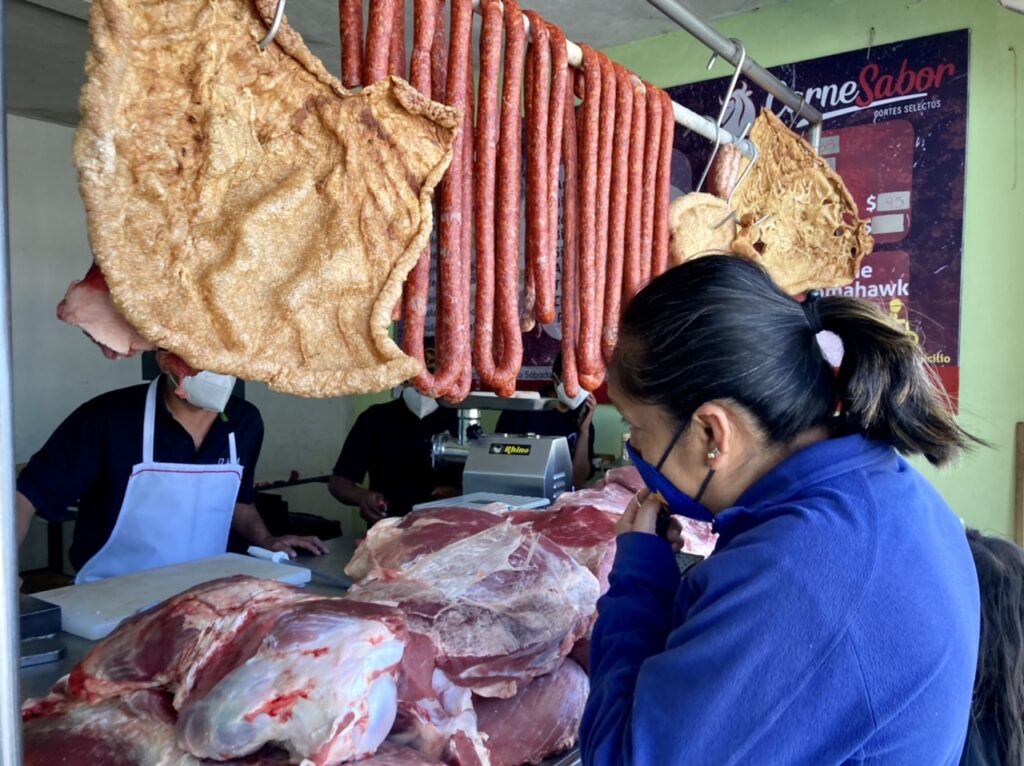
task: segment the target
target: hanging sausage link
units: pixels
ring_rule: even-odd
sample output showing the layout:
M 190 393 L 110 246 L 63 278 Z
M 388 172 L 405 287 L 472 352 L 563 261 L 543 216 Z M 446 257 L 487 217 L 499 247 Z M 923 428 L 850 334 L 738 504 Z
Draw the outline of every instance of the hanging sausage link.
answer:
M 674 146 L 675 120 L 671 99 L 665 90 L 657 90 L 662 104 L 661 115 L 662 119 L 659 156 L 656 181 L 652 279 L 662 274 L 668 268 L 668 246 L 669 234 L 668 217 L 671 183 L 671 169 Z
M 418 390 L 427 395 L 435 395 L 438 389 L 435 377 L 427 368 L 424 350 L 425 323 L 428 308 L 431 265 L 431 247 L 429 242 L 406 282 L 404 296 L 404 319 L 402 342 L 403 351 L 424 363 L 424 370 L 411 381 Z M 429 97 L 431 92 L 431 52 L 434 36 L 434 27 L 437 15 L 436 7 L 443 4 L 442 0 L 415 0 L 414 13 L 414 40 L 411 61 L 411 84 L 421 93 Z M 439 342 L 441 317 L 438 312 L 435 316 L 435 373 L 442 375 L 436 353 Z
M 616 65 L 615 72 L 617 77 L 615 130 L 612 175 L 612 191 L 609 230 L 608 261 L 605 296 L 604 326 L 602 334 L 602 355 L 606 363 L 610 363 L 618 336 L 618 329 L 624 285 L 624 262 L 625 258 L 629 176 L 629 155 L 633 114 L 633 84 L 631 75 L 621 66 Z
M 656 210 L 656 184 L 662 128 L 661 118 L 663 105 L 658 90 L 652 85 L 644 83 L 647 90 L 646 143 L 644 156 L 643 185 L 644 192 L 643 203 L 643 225 L 641 239 L 641 286 L 651 280 L 654 257 L 654 226 Z
M 361 85 L 363 81 L 363 25 L 362 0 L 339 0 L 339 20 L 342 55 L 341 60 L 342 82 L 346 88 L 352 88 Z
M 646 143 L 646 90 L 642 82 L 632 75 L 633 89 L 633 109 L 629 155 L 629 188 L 628 193 L 624 288 L 623 303 L 628 302 L 641 286 L 643 273 L 642 262 L 643 201 L 644 197 L 643 174 Z
M 549 104 L 547 201 L 549 218 L 548 227 L 548 247 L 550 267 L 537 277 L 544 282 L 537 287 L 537 320 L 544 324 L 554 323 L 557 319 L 556 297 L 558 246 L 560 187 L 560 176 L 559 171 L 562 159 L 562 149 L 566 103 L 566 94 L 570 70 L 568 65 L 565 35 L 560 28 L 545 22 L 549 35 L 551 55 L 551 87 Z
M 601 111 L 596 218 L 595 297 L 595 310 L 597 318 L 598 360 L 603 370 L 603 365 L 600 361 L 600 343 L 605 323 L 605 301 L 609 248 L 609 236 L 614 139 L 617 101 L 617 80 L 614 64 L 601 53 L 600 60 L 602 81 L 601 88 Z
M 578 396 L 580 385 L 578 373 L 577 350 L 579 330 L 580 299 L 579 282 L 579 182 L 577 112 L 573 87 L 566 87 L 563 117 L 563 154 L 562 159 L 564 170 L 563 237 L 562 296 L 562 348 L 563 360 L 562 381 L 568 397 Z
M 387 76 L 390 62 L 392 33 L 395 17 L 397 0 L 371 0 L 370 5 L 364 66 L 364 85 L 372 84 Z
M 590 392 L 598 387 L 603 376 L 603 366 L 600 359 L 600 333 L 596 291 L 598 174 L 602 72 L 599 57 L 593 49 L 584 45 L 582 49 L 584 73 L 582 132 L 579 137 L 580 153 L 580 198 L 579 202 L 580 248 L 579 263 L 580 325 L 577 357 L 581 385 Z

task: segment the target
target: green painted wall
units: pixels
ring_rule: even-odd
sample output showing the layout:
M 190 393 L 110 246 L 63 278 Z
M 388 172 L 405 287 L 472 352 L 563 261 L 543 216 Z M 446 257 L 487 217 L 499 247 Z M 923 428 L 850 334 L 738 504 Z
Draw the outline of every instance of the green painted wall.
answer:
M 1015 422 L 1024 420 L 1024 179 L 1020 166 L 1024 159 L 1024 106 L 1020 90 L 1024 85 L 1024 16 L 1002 8 L 996 0 L 793 0 L 764 10 L 730 18 L 715 24 L 724 35 L 741 39 L 757 62 L 769 66 L 867 47 L 874 28 L 874 45 L 963 28 L 971 29 L 970 81 L 961 352 L 961 422 L 966 428 L 994 444 L 994 449 L 982 450 L 946 472 L 925 471 L 956 511 L 972 525 L 1008 534 L 1012 529 L 1013 467 L 1013 431 Z M 608 50 L 610 56 L 661 87 L 727 75 L 731 70 L 720 62 L 710 74 L 705 69 L 709 52 L 685 33 L 674 33 Z M 621 428 L 615 412 L 600 413 L 598 451 L 611 451 Z

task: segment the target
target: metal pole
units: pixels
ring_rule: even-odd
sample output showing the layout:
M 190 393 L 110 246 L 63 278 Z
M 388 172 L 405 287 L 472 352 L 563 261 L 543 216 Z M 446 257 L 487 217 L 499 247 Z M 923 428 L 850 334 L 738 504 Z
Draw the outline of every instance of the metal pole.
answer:
M 20 653 L 19 646 L 19 602 L 17 524 L 14 495 L 13 411 L 12 397 L 13 379 L 11 341 L 11 301 L 8 229 L 5 66 L 6 6 L 5 2 L 0 10 L 0 104 L 3 108 L 0 118 L 0 762 L 5 766 L 21 766 L 21 736 L 19 682 Z
M 752 159 L 756 153 L 751 142 L 745 139 L 739 139 L 724 129 L 719 127 L 711 120 L 690 110 L 676 102 L 672 102 L 674 115 L 676 123 L 702 136 L 712 142 L 716 141 L 716 132 L 719 144 L 734 144 L 744 156 Z M 571 40 L 566 41 L 568 63 L 575 68 L 580 68 L 583 64 L 582 49 Z M 473 0 L 474 12 L 480 13 L 480 0 Z M 528 34 L 530 28 L 529 19 L 524 18 L 524 25 Z
M 735 43 L 718 32 L 679 0 L 647 0 L 650 4 L 657 8 L 706 46 L 737 67 L 740 62 L 741 50 Z M 818 110 L 808 105 L 801 96 L 748 56 L 742 64 L 741 71 L 754 83 L 775 96 L 779 101 L 810 122 L 810 143 L 817 149 L 819 141 L 823 116 Z

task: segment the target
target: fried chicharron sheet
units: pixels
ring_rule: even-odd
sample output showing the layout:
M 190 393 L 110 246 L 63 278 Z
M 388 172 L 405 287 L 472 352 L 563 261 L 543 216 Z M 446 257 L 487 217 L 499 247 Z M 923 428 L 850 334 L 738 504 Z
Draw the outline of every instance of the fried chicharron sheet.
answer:
M 714 195 L 705 193 L 689 193 L 674 200 L 669 209 L 669 257 L 671 266 L 676 266 L 693 258 L 713 254 L 730 252 L 736 233 L 736 225 L 732 217 L 730 207 L 726 201 Z
M 790 130 L 770 111 L 764 110 L 754 123 L 749 137 L 759 149 L 759 157 L 747 178 L 739 186 L 732 201 L 741 225 L 732 248 L 736 253 L 762 264 L 781 287 L 792 295 L 809 289 L 844 286 L 852 282 L 865 255 L 871 252 L 873 245 L 866 221 L 860 220 L 856 203 L 840 177 L 809 144 Z
M 192 366 L 265 382 L 281 392 L 320 397 L 381 390 L 417 374 L 420 363 L 404 355 L 389 336 L 390 318 L 405 279 L 427 242 L 432 224 L 431 196 L 448 165 L 460 115 L 426 99 L 402 81 L 390 78 L 357 94 L 348 94 L 285 22 L 265 53 L 258 46 L 274 10 L 274 0 L 94 0 L 90 23 L 92 46 L 88 55 L 75 154 L 93 249 L 117 308 L 146 339 L 181 356 Z

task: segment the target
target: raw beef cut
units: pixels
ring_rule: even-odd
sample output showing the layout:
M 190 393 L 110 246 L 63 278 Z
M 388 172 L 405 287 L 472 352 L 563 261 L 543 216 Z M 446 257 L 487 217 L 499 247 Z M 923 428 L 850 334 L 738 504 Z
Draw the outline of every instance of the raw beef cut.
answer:
M 563 752 L 575 744 L 584 707 L 589 691 L 589 680 L 582 668 L 571 659 L 567 659 L 551 674 L 534 679 L 510 699 L 476 699 L 475 706 L 479 730 L 485 735 L 493 766 L 518 766 L 522 764 L 536 764 L 548 756 Z
M 413 513 L 401 518 L 386 518 L 373 526 L 345 569 L 345 573 L 355 582 L 364 583 L 371 579 L 391 579 L 404 567 L 414 563 L 423 555 L 436 552 L 456 541 L 501 524 L 503 520 L 499 514 L 473 509 L 453 507 L 434 509 Z
M 23 714 L 26 718 L 23 728 L 23 766 L 54 766 L 58 764 L 74 764 L 78 766 L 200 766 L 209 763 L 182 751 L 175 745 L 174 712 L 169 695 L 154 691 L 129 692 L 122 698 L 106 700 L 95 705 L 81 702 L 71 702 L 46 717 L 33 717 L 38 711 L 31 703 Z M 290 762 L 288 754 L 284 751 L 267 748 L 246 758 L 224 762 L 224 766 L 284 766 Z
M 71 697 L 94 702 L 131 691 L 157 688 L 165 689 L 175 695 L 175 709 L 181 708 L 207 663 L 220 657 L 222 652 L 230 652 L 233 637 L 260 613 L 280 604 L 294 603 L 315 598 L 296 588 L 276 582 L 238 576 L 209 582 L 186 591 L 123 623 L 109 636 L 97 645 L 72 672 L 68 681 Z
M 29 718 L 23 725 L 23 762 L 25 766 L 50 766 L 63 763 L 87 766 L 191 766 L 198 763 L 197 759 L 179 750 L 174 739 L 174 711 L 168 696 L 156 691 L 130 692 L 122 698 L 107 700 L 96 705 L 81 702 L 68 704 L 54 714 L 42 717 L 31 717 L 32 713 L 26 712 Z
M 576 506 L 589 506 L 595 509 L 614 514 L 622 514 L 635 497 L 645 486 L 635 467 L 631 466 L 610 469 L 601 480 L 591 487 L 568 493 L 563 493 L 548 510 L 555 510 Z M 713 532 L 710 524 L 676 516 L 681 531 L 680 550 L 687 553 L 705 557 L 711 554 L 717 541 L 717 535 Z
M 617 483 L 636 493 L 646 487 L 637 469 L 631 465 L 610 468 L 605 474 L 603 478 L 604 483 Z
M 196 587 L 123 624 L 73 671 L 67 687 L 72 698 L 96 701 L 138 690 L 161 689 L 173 695 L 173 708 L 178 711 L 177 734 L 179 746 L 200 757 L 226 759 L 252 754 L 268 742 L 280 744 L 298 760 L 306 759 L 317 766 L 372 754 L 391 728 L 395 716 L 397 675 L 405 644 L 404 617 L 389 607 L 311 595 L 275 582 L 235 576 Z
M 388 578 L 362 582 L 351 589 L 349 597 L 381 604 L 397 605 L 406 613 L 409 630 L 429 637 L 438 651 L 436 665 L 457 685 L 469 688 L 482 696 L 509 697 L 515 693 L 518 684 L 552 671 L 590 627 L 598 594 L 597 579 L 548 539 L 499 516 L 497 525 L 484 518 L 482 522 L 491 526 L 466 537 L 457 526 L 433 522 L 429 510 L 408 517 L 421 529 L 442 528 L 456 540 L 430 553 L 423 553 L 388 573 Z
M 713 532 L 711 524 L 676 515 L 672 518 L 678 523 L 680 531 L 679 550 L 686 553 L 704 557 L 711 555 L 717 542 L 718 535 Z
M 83 279 L 72 282 L 57 308 L 58 319 L 79 328 L 98 345 L 108 359 L 128 358 L 144 351 L 152 350 L 156 347 L 144 338 L 130 325 L 113 304 L 107 283 L 98 265 L 94 262 Z
M 203 686 L 213 683 L 208 693 L 197 684 L 192 696 L 181 709 L 177 726 L 179 746 L 196 756 L 219 760 L 247 755 L 272 742 L 286 748 L 296 760 L 322 766 L 372 755 L 387 735 L 395 721 L 397 672 L 404 650 L 404 619 L 396 609 L 335 598 L 325 598 L 277 607 L 257 617 L 233 638 L 228 657 L 206 665 Z
M 556 510 L 562 507 L 584 505 L 593 507 L 610 513 L 621 514 L 633 500 L 638 490 L 620 482 L 606 477 L 590 487 L 560 495 L 552 505 L 549 510 Z
M 455 685 L 442 670 L 433 668 L 428 685 L 415 687 L 404 684 L 399 693 L 399 713 L 390 738 L 392 742 L 412 748 L 425 757 L 457 766 L 491 766 L 489 751 L 479 732 L 470 689 Z
M 589 660 L 590 645 L 591 641 L 589 635 L 579 640 L 574 646 L 569 656 L 575 661 L 589 674 L 590 665 Z
M 608 577 L 615 555 L 615 531 L 616 515 L 588 506 L 568 505 L 557 510 L 543 511 L 515 511 L 508 514 L 513 523 L 524 525 L 556 544 L 598 578 L 602 595 L 608 588 Z

